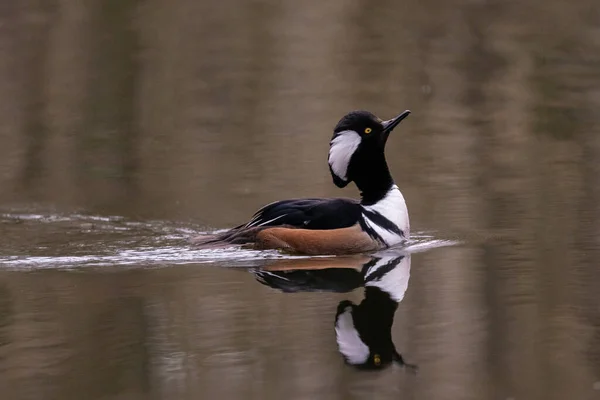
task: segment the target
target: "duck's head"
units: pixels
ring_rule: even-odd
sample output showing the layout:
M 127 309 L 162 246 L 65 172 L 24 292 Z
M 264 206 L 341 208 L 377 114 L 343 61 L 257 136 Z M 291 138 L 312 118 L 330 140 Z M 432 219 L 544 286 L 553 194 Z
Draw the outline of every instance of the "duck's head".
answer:
M 339 187 L 344 187 L 353 180 L 361 190 L 369 189 L 368 180 L 381 180 L 380 184 L 385 186 L 391 179 L 385 160 L 384 151 L 387 140 L 393 129 L 405 118 L 409 115 L 411 111 L 407 110 L 390 120 L 383 120 L 368 111 L 353 111 L 344 116 L 335 126 L 333 136 L 331 141 L 328 160 L 334 183 Z

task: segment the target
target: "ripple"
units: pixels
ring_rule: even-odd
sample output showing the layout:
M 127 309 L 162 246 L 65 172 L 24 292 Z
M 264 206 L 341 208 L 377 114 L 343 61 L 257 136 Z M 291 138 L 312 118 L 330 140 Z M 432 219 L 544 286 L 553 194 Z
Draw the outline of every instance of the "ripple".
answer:
M 133 221 L 120 216 L 101 216 L 80 214 L 2 213 L 0 217 L 0 224 L 8 224 L 10 231 L 2 233 L 7 237 L 15 238 L 12 244 L 10 239 L 1 246 L 0 267 L 4 269 L 61 269 L 110 266 L 137 267 L 160 267 L 187 264 L 224 264 L 234 267 L 253 267 L 270 260 L 318 258 L 327 256 L 302 256 L 285 254 L 275 250 L 262 251 L 242 248 L 238 246 L 215 249 L 198 249 L 187 242 L 189 238 L 197 235 L 216 232 L 196 224 L 159 221 Z M 414 233 L 409 243 L 399 248 L 389 250 L 405 252 L 423 252 L 439 247 L 456 245 L 456 241 L 437 239 L 433 233 Z M 27 234 L 34 236 L 35 240 L 22 240 Z

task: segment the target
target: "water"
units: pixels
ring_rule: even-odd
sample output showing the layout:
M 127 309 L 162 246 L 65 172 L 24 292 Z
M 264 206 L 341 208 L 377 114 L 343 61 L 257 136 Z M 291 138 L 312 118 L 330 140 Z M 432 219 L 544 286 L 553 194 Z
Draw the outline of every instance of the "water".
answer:
M 290 255 L 273 250 L 259 251 L 233 246 L 221 249 L 205 250 L 190 245 L 190 239 L 206 233 L 218 232 L 218 230 L 205 231 L 198 225 L 158 221 L 135 221 L 116 216 L 100 216 L 76 214 L 70 215 L 20 213 L 12 212 L 0 214 L 0 223 L 7 228 L 2 231 L 7 238 L 0 248 L 0 263 L 4 268 L 31 269 L 58 268 L 62 269 L 101 266 L 151 265 L 162 266 L 205 263 L 218 264 L 226 263 L 232 266 L 249 267 L 270 261 L 282 259 L 291 260 L 316 259 L 327 256 L 313 257 L 298 255 Z M 438 247 L 454 245 L 459 242 L 453 240 L 436 238 L 429 233 L 413 233 L 410 241 L 406 244 L 399 246 L 398 250 L 410 253 L 422 251 Z M 26 241 L 24 236 L 33 232 L 36 242 Z
M 97 399 L 278 398 L 589 399 L 600 399 L 600 163 L 600 6 L 595 0 L 507 2 L 485 1 L 367 2 L 339 0 L 319 3 L 226 0 L 218 3 L 188 0 L 31 2 L 8 2 L 0 7 L 0 260 L 0 391 L 2 399 Z M 394 315 L 392 341 L 407 362 L 420 366 L 416 375 L 396 365 L 377 372 L 360 371 L 345 364 L 338 348 L 334 324 L 338 304 L 347 298 L 357 304 L 365 297 L 361 286 L 349 292 L 313 291 L 283 292 L 259 282 L 257 272 L 335 267 L 355 277 L 369 258 L 290 257 L 280 253 L 230 249 L 210 253 L 189 247 L 187 238 L 201 232 L 223 229 L 243 222 L 259 207 L 274 200 L 297 197 L 357 196 L 355 188 L 336 189 L 325 162 L 332 127 L 345 112 L 364 107 L 386 119 L 408 108 L 413 112 L 391 136 L 386 149 L 391 172 L 407 200 L 415 241 L 404 251 L 411 261 L 405 294 Z M 322 282 L 316 271 L 302 282 Z

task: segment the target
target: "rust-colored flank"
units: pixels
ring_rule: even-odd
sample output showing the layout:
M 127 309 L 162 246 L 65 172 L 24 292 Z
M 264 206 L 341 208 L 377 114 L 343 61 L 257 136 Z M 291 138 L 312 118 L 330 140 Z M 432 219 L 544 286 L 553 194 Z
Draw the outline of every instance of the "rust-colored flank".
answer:
M 318 230 L 300 229 L 277 227 L 264 229 L 257 234 L 256 247 L 260 249 L 281 249 L 293 253 L 301 253 L 311 255 L 335 255 L 348 254 L 372 251 L 378 249 L 378 243 L 373 240 L 357 224 L 351 227 L 331 230 Z

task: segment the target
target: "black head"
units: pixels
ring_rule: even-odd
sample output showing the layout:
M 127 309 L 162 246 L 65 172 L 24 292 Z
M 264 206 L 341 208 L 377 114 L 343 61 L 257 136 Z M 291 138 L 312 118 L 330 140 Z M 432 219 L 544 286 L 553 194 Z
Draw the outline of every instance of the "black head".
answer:
M 334 129 L 334 133 L 331 141 L 328 160 L 334 183 L 339 187 L 345 187 L 349 182 L 354 181 L 361 191 L 378 190 L 387 190 L 391 184 L 391 179 L 385 160 L 384 151 L 386 142 L 392 130 L 405 118 L 409 115 L 411 111 L 407 110 L 390 120 L 384 121 L 367 111 L 353 111 L 344 116 L 338 123 Z

